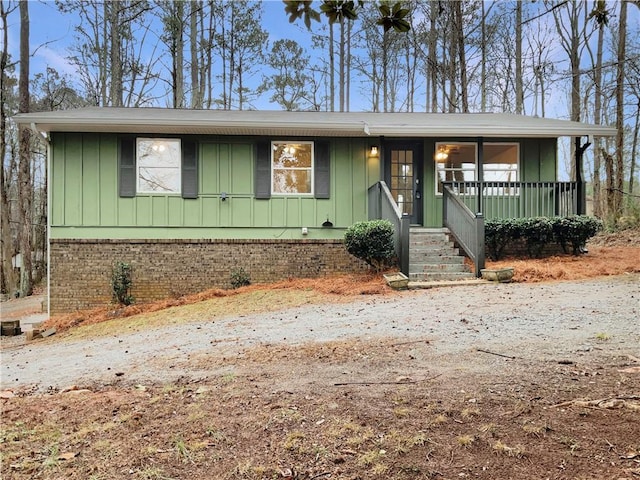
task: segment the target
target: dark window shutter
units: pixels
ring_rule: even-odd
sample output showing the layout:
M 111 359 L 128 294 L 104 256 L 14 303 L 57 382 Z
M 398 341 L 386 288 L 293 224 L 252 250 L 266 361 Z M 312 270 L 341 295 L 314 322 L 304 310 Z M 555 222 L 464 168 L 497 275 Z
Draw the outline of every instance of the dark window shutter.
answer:
M 136 193 L 136 169 L 135 138 L 121 138 L 119 146 L 119 196 L 128 198 L 135 197 Z
M 259 141 L 256 145 L 255 181 L 255 199 L 269 199 L 271 196 L 271 144 L 267 141 Z
M 315 143 L 314 161 L 315 163 L 314 169 L 315 179 L 315 188 L 314 197 L 320 199 L 326 199 L 330 198 L 330 146 L 328 142 L 324 141 L 319 141 Z
M 198 146 L 196 142 L 182 140 L 182 169 L 181 173 L 182 183 L 182 198 L 189 199 L 194 199 L 198 198 Z

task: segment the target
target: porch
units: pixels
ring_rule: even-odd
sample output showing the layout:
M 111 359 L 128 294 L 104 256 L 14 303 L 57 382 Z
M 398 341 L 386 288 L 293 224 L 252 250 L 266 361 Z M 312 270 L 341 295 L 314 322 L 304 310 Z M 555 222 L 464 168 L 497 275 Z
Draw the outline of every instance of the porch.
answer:
M 480 277 L 480 271 L 485 265 L 484 221 L 488 219 L 509 218 L 567 216 L 584 213 L 584 192 L 582 182 L 488 182 L 466 181 L 464 182 L 443 182 L 443 224 L 457 245 L 473 263 L 476 276 Z M 395 227 L 395 249 L 399 262 L 400 270 L 407 275 L 416 270 L 411 265 L 421 260 L 410 254 L 411 232 L 411 217 L 402 211 L 385 182 L 380 180 L 368 189 L 369 219 L 388 219 Z

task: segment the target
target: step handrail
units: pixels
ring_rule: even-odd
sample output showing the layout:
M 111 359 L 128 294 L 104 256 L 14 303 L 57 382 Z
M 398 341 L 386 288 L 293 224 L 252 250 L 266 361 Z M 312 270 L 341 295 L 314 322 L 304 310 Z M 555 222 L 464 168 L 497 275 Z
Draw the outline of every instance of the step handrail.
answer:
M 457 242 L 474 263 L 476 277 L 481 277 L 481 271 L 485 265 L 485 244 L 484 215 L 479 212 L 474 214 L 456 195 L 451 188 L 451 184 L 443 183 L 443 223 L 449 230 Z
M 409 274 L 409 239 L 410 217 L 408 214 L 403 214 L 393 197 L 387 185 L 384 181 L 379 181 L 368 188 L 368 211 L 370 220 L 379 219 L 385 219 L 390 221 L 394 227 L 394 248 L 398 261 L 401 272 L 408 276 Z

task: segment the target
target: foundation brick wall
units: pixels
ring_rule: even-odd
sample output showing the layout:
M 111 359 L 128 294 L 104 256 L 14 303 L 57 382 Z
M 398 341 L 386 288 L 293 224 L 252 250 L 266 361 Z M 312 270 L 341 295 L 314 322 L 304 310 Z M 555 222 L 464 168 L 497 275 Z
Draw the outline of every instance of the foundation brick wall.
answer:
M 368 267 L 365 263 L 348 254 L 341 240 L 170 240 L 113 240 L 51 239 L 50 244 L 50 315 L 106 305 L 112 302 L 111 276 L 114 263 L 120 261 L 132 264 L 132 293 L 138 304 L 193 293 L 211 288 L 229 288 L 231 284 L 231 272 L 242 267 L 248 274 L 252 283 L 263 283 L 283 280 L 289 278 L 312 278 L 334 274 L 366 271 Z

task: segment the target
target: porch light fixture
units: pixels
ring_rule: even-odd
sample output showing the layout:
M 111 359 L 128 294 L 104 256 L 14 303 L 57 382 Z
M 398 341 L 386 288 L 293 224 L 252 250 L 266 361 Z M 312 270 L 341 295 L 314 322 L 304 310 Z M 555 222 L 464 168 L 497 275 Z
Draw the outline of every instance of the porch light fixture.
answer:
M 447 160 L 448 158 L 448 154 L 446 150 L 441 148 L 435 154 L 435 160 L 439 162 L 443 162 Z
M 378 151 L 378 146 L 371 146 L 370 155 L 373 156 L 378 156 L 379 150 Z

